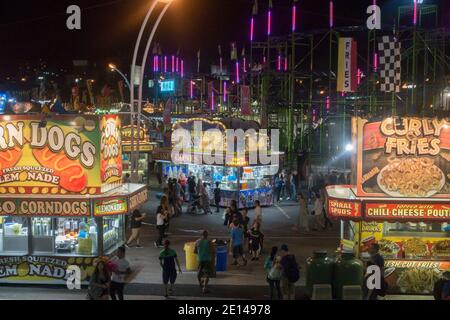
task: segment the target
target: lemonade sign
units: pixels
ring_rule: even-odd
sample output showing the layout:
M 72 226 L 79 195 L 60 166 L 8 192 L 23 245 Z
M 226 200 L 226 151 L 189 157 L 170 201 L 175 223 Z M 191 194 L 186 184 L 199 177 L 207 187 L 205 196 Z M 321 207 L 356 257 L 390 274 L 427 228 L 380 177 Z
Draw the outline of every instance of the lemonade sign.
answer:
M 54 116 L 48 119 L 41 116 L 0 116 L 0 194 L 100 194 L 103 190 L 119 185 L 122 167 L 120 156 L 120 119 L 116 116 Z

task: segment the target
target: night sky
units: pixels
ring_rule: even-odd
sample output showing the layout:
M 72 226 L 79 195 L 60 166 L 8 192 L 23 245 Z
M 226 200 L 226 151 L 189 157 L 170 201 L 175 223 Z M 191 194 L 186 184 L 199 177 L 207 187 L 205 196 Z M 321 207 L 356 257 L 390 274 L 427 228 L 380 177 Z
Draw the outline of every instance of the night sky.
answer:
M 0 73 L 12 68 L 22 59 L 31 60 L 42 58 L 63 65 L 74 59 L 105 59 L 109 57 L 131 58 L 134 45 L 139 29 L 150 3 L 145 0 L 0 0 Z M 254 0 L 176 0 L 165 16 L 157 34 L 156 41 L 160 42 L 164 53 L 171 54 L 180 49 L 181 55 L 187 58 L 193 71 L 198 48 L 202 49 L 202 60 L 211 60 L 217 58 L 217 45 L 222 44 L 223 54 L 229 55 L 230 42 L 237 41 L 240 53 L 243 43 L 248 45 L 249 23 Z M 328 0 L 299 0 L 300 12 L 298 18 L 299 29 L 306 31 L 315 28 L 328 28 Z M 374 0 L 335 0 L 337 26 L 352 25 L 364 25 L 367 17 L 365 10 Z M 290 8 L 293 0 L 274 0 L 274 35 L 288 33 L 290 26 Z M 82 31 L 69 31 L 66 27 L 66 8 L 72 4 L 78 4 L 82 9 Z M 269 0 L 259 0 L 260 10 L 257 20 L 256 40 L 263 40 L 266 27 L 265 16 Z M 384 20 L 392 21 L 393 8 L 400 4 L 412 2 L 412 0 L 378 1 L 383 9 L 382 13 Z M 449 0 L 425 0 L 425 3 L 440 2 L 446 6 L 440 19 L 449 20 Z

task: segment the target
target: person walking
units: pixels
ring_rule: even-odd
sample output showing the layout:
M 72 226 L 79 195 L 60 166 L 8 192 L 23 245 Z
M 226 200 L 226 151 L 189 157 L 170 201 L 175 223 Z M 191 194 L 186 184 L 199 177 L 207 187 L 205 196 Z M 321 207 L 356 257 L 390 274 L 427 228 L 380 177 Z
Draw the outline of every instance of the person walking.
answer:
M 320 198 L 320 194 L 318 193 L 315 194 L 314 211 L 314 221 L 315 227 L 314 225 L 313 231 L 317 231 L 318 226 L 319 227 L 325 228 L 324 224 L 322 222 L 323 214 L 322 216 L 323 207 L 323 203 Z
M 194 200 L 195 193 L 196 187 L 196 181 L 195 177 L 191 171 L 188 178 L 188 191 L 189 197 L 188 201 L 191 202 Z
M 304 196 L 301 192 L 298 194 L 299 204 L 299 215 L 298 219 L 297 228 L 298 230 L 302 230 L 308 232 L 309 232 L 309 219 L 307 201 Z
M 256 224 L 248 231 L 249 239 L 249 250 L 252 257 L 251 261 L 258 261 L 261 252 L 262 246 L 262 241 L 264 236 L 261 232 L 258 224 Z
M 328 217 L 325 207 L 326 199 L 326 194 L 325 189 L 322 189 L 320 193 L 320 200 L 322 204 L 322 213 L 324 224 L 323 230 L 327 230 L 329 226 L 331 228 L 333 227 L 333 223 L 331 221 Z
M 231 200 L 230 205 L 226 210 L 225 215 L 224 225 L 228 227 L 231 222 L 232 222 L 232 218 L 234 215 L 238 213 L 237 204 L 236 200 Z
M 122 246 L 118 248 L 116 259 L 112 260 L 113 267 L 111 281 L 110 291 L 110 295 L 112 300 L 124 300 L 124 287 L 126 283 L 126 276 L 131 273 L 130 265 L 128 261 L 125 257 L 125 248 L 126 247 Z
M 259 200 L 255 200 L 254 217 L 254 223 L 252 224 L 258 223 L 261 228 L 262 220 L 262 209 Z
M 375 289 L 369 290 L 366 285 L 364 285 L 364 289 L 367 300 L 377 300 L 381 297 L 385 296 L 387 288 L 387 284 L 384 279 L 385 271 L 385 263 L 384 259 L 380 253 L 380 247 L 378 243 L 374 243 L 369 247 L 370 260 L 367 264 L 367 266 L 374 265 L 379 267 L 380 273 L 380 278 L 381 288 L 379 289 Z M 367 279 L 372 275 L 370 274 L 366 274 L 364 278 L 365 278 L 364 284 L 368 284 L 367 283 Z
M 134 210 L 131 216 L 131 234 L 128 240 L 125 245 L 125 246 L 129 248 L 130 247 L 132 242 L 136 240 L 136 248 L 142 248 L 141 244 L 140 243 L 140 233 L 142 225 L 142 222 L 146 215 L 143 213 L 141 213 L 138 209 Z
M 282 273 L 281 284 L 282 291 L 284 296 L 284 300 L 295 300 L 295 283 L 299 280 L 300 276 L 300 272 L 299 267 L 296 261 L 295 255 L 289 253 L 288 247 L 285 243 L 281 247 L 281 259 L 280 263 L 283 271 Z
M 177 278 L 177 273 L 176 266 L 178 267 L 178 271 L 181 275 L 182 272 L 178 258 L 177 254 L 174 250 L 170 248 L 170 241 L 166 239 L 164 242 L 164 249 L 160 252 L 159 257 L 160 265 L 162 269 L 162 277 L 165 290 L 165 297 L 168 298 L 169 294 L 172 295 L 174 291 L 173 288 Z
M 278 300 L 282 300 L 282 295 L 280 285 L 282 274 L 282 267 L 280 261 L 282 260 L 277 256 L 278 250 L 277 246 L 272 247 L 270 255 L 266 259 L 264 264 L 264 268 L 266 272 L 266 279 L 269 284 L 270 294 L 270 299 L 273 300 L 274 298 L 274 292 L 276 288 Z
M 291 200 L 296 201 L 297 201 L 296 183 L 295 181 L 297 176 L 295 175 L 295 171 L 289 175 L 289 192 Z
M 203 293 L 209 293 L 208 287 L 209 279 L 211 276 L 213 271 L 213 267 L 212 262 L 215 251 L 214 247 L 212 243 L 208 238 L 208 231 L 204 229 L 201 239 L 197 240 L 195 247 L 195 253 L 197 254 L 199 266 L 197 276 L 200 287 Z
M 108 300 L 109 294 L 110 280 L 110 276 L 105 263 L 103 260 L 99 260 L 96 264 L 95 268 L 91 276 L 88 288 L 88 292 L 87 297 L 90 300 Z
M 241 226 L 237 220 L 236 219 L 233 223 L 233 227 L 230 232 L 233 257 L 234 261 L 233 261 L 232 265 L 239 265 L 238 260 L 240 258 L 242 259 L 244 267 L 247 264 L 247 260 L 246 260 L 243 248 L 244 240 L 244 234 L 242 226 Z
M 158 237 L 156 241 L 154 243 L 156 248 L 157 247 L 162 247 L 162 241 L 164 237 L 168 218 L 169 214 L 169 210 L 167 202 L 167 198 L 168 197 L 164 196 L 161 199 L 160 204 L 157 209 L 156 222 L 156 226 L 158 233 Z
M 280 202 L 282 200 L 281 195 L 283 184 L 282 174 L 281 174 L 277 176 L 276 176 L 275 180 L 275 184 L 276 198 L 277 202 Z
M 219 208 L 221 199 L 221 195 L 220 182 L 218 181 L 217 180 L 215 184 L 216 186 L 214 190 L 214 200 L 216 207 L 216 213 L 218 213 L 220 212 Z

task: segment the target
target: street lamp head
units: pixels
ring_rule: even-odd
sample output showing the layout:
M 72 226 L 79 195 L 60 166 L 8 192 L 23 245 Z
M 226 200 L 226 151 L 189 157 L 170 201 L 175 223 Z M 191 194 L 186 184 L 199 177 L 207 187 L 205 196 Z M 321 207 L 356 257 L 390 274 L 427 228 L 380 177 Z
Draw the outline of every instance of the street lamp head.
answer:
M 111 70 L 111 71 L 115 71 L 113 70 L 117 69 L 115 64 L 111 63 L 109 63 L 108 66 Z

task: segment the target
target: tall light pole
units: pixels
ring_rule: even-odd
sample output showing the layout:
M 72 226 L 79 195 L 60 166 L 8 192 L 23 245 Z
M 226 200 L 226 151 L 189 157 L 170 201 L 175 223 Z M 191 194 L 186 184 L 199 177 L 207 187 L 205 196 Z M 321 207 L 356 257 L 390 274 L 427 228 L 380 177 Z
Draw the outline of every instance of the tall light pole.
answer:
M 144 70 L 147 54 L 157 28 L 163 16 L 172 2 L 174 0 L 154 0 L 142 24 L 137 40 L 134 51 L 131 69 L 131 81 L 133 85 L 130 86 L 131 124 L 131 143 L 132 147 L 131 160 L 131 182 L 137 182 L 137 175 L 135 171 L 138 165 L 139 149 L 139 138 L 138 143 L 137 150 L 135 150 L 134 145 L 134 85 L 137 56 L 143 33 L 150 17 L 155 8 L 158 3 L 165 3 L 165 6 L 152 30 L 152 31 L 147 43 L 147 48 L 141 68 L 141 72 L 139 82 L 139 93 L 138 108 L 137 127 L 138 133 L 140 130 L 140 118 L 142 99 L 142 91 Z
M 124 80 L 129 89 L 131 88 L 131 85 L 129 81 L 125 75 L 119 70 L 115 64 L 109 63 L 108 66 L 112 72 L 117 72 Z

